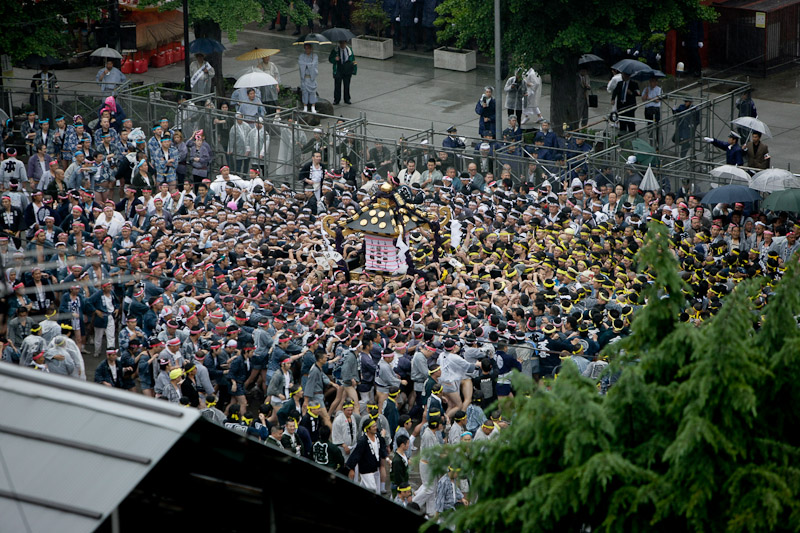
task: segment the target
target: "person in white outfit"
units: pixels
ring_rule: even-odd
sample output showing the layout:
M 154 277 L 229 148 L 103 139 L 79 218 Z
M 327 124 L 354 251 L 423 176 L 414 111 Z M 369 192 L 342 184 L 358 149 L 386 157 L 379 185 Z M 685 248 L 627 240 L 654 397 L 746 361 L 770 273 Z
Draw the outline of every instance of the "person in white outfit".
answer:
M 435 512 L 435 495 L 437 479 L 432 474 L 425 455 L 422 455 L 419 465 L 422 484 L 414 495 L 413 502 L 420 506 L 420 509 L 424 509 L 428 516 L 433 516 Z M 441 445 L 437 434 L 441 429 L 441 422 L 439 417 L 431 417 L 428 422 L 428 426 L 424 430 L 421 437 L 420 446 L 420 452 Z
M 263 126 L 263 118 L 259 117 L 254 123 L 254 128 L 250 131 L 248 141 L 248 156 L 255 160 L 251 162 L 251 167 L 260 169 L 262 176 L 267 176 L 270 136 Z

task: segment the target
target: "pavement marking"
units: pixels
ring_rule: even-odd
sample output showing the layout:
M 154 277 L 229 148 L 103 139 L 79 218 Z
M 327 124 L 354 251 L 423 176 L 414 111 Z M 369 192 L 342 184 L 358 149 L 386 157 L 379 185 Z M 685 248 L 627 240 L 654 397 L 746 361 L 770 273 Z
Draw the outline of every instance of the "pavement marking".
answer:
M 462 102 L 453 100 L 440 99 L 438 100 L 430 101 L 429 104 L 438 107 L 446 108 L 454 106 L 462 105 Z

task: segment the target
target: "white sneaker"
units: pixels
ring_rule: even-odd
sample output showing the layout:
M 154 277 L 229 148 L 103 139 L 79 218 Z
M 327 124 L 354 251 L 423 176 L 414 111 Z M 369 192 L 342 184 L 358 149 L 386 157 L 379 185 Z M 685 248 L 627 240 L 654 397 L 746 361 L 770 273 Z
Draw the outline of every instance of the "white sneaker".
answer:
M 312 104 L 311 109 L 311 113 L 312 113 L 316 114 L 317 112 L 317 111 L 314 104 L 313 106 Z
M 303 112 L 307 113 L 308 111 L 308 106 L 306 105 L 304 105 Z

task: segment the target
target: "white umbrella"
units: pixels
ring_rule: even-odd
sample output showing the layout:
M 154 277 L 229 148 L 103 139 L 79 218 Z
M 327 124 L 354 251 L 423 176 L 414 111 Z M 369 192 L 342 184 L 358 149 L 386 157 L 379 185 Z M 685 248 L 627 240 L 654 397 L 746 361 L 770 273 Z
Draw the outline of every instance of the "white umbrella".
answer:
M 771 132 L 765 123 L 753 117 L 740 117 L 733 120 L 730 123 L 761 133 L 762 137 L 766 139 L 772 138 Z
M 639 189 L 643 191 L 656 191 L 660 188 L 657 180 L 652 170 L 651 165 L 648 164 L 648 167 L 645 173 L 642 181 L 639 186 Z
M 734 181 L 743 181 L 746 183 L 750 183 L 750 177 L 746 171 L 734 165 L 729 165 L 725 164 L 713 169 L 708 173 L 713 177 L 717 177 L 720 181 L 725 181 L 731 183 Z
M 772 192 L 781 191 L 789 189 L 800 189 L 800 181 L 789 171 L 775 168 L 771 168 L 756 173 L 753 177 L 749 187 L 762 192 Z
M 277 80 L 273 76 L 261 71 L 253 71 L 245 74 L 238 79 L 234 86 L 236 88 L 263 87 L 261 86 L 273 85 L 277 84 Z
M 100 57 L 117 59 L 121 59 L 122 55 L 116 50 L 107 46 L 104 46 L 93 51 L 90 55 L 96 57 Z

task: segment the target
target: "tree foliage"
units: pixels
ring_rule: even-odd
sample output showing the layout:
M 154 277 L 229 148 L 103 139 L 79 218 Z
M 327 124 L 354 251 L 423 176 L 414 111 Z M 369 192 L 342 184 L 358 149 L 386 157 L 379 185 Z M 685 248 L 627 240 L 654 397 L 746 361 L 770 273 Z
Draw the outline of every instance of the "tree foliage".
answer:
M 556 125 L 577 122 L 576 107 L 577 85 L 575 80 L 579 56 L 600 46 L 613 45 L 625 48 L 648 39 L 653 32 L 664 32 L 672 28 L 681 28 L 692 20 L 713 18 L 714 11 L 696 0 L 625 0 L 612 2 L 556 0 L 549 2 L 522 0 L 502 0 L 501 5 L 502 50 L 511 65 L 526 68 L 534 66 L 552 75 L 551 117 Z M 441 28 L 439 39 L 454 40 L 459 47 L 474 42 L 483 53 L 494 54 L 494 19 L 493 2 L 485 0 L 446 0 L 436 9 L 440 15 L 438 23 Z
M 615 344 L 612 367 L 620 377 L 605 397 L 598 394 L 594 383 L 580 376 L 573 365 L 566 365 L 549 390 L 538 388 L 522 375 L 514 379 L 519 393 L 505 404 L 513 423 L 494 440 L 449 447 L 431 461 L 435 468 L 457 465 L 470 480 L 475 504 L 444 515 L 445 521 L 460 531 L 579 531 L 586 525 L 594 532 L 682 531 L 731 532 L 797 531 L 800 527 L 800 433 L 793 433 L 800 420 L 794 407 L 800 398 L 796 384 L 800 375 L 800 334 L 795 317 L 800 316 L 800 267 L 793 263 L 775 287 L 766 307 L 756 311 L 753 300 L 764 280 L 744 281 L 726 299 L 718 314 L 698 328 L 678 321 L 678 313 L 685 304 L 675 258 L 667 251 L 668 237 L 662 226 L 652 224 L 638 260 L 656 278 L 647 291 L 647 304 L 634 320 L 632 335 Z
M 195 38 L 209 38 L 221 41 L 223 32 L 231 42 L 236 42 L 238 33 L 245 25 L 255 22 L 262 26 L 275 18 L 280 13 L 299 26 L 306 26 L 308 20 L 318 18 L 304 1 L 278 0 L 189 0 L 188 5 L 189 18 L 194 30 Z M 206 58 L 216 71 L 215 83 L 218 95 L 223 93 L 223 74 L 221 58 L 217 53 Z M 158 5 L 160 10 L 179 9 L 182 5 L 182 0 L 170 0 L 166 2 L 159 0 L 142 0 L 142 5 Z
M 231 42 L 236 42 L 237 34 L 245 25 L 255 22 L 263 25 L 276 17 L 279 12 L 288 17 L 294 23 L 302 25 L 310 18 L 314 18 L 311 8 L 303 1 L 294 2 L 290 0 L 188 0 L 190 23 L 194 25 L 201 21 L 205 23 L 211 22 L 217 25 L 221 31 L 225 33 Z M 159 9 L 164 10 L 179 9 L 182 4 L 181 0 L 171 0 L 167 2 L 161 2 L 157 0 L 148 0 L 142 4 L 159 5 Z
M 20 61 L 31 55 L 62 57 L 64 52 L 72 37 L 66 25 L 80 19 L 97 19 L 100 15 L 99 7 L 105 4 L 97 0 L 67 0 L 11 1 L 0 2 L 0 50 L 11 57 L 12 61 Z

